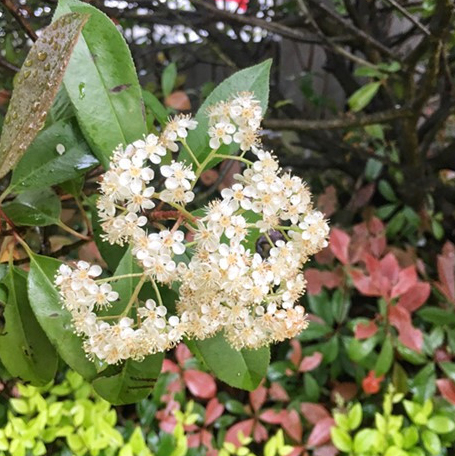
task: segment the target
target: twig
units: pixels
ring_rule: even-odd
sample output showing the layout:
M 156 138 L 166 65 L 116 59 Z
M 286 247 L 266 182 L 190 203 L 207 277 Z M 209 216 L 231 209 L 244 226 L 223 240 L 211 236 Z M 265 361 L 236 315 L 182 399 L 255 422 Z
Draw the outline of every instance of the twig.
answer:
M 16 73 L 20 71 L 20 68 L 9 62 L 0 55 L 0 65 L 8 70 Z
M 37 35 L 25 18 L 22 15 L 18 6 L 11 0 L 1 0 L 1 1 L 11 14 L 21 26 L 29 37 L 34 41 L 38 39 Z
M 431 32 L 412 15 L 407 11 L 404 7 L 394 0 L 382 0 L 391 5 L 396 9 L 411 22 L 426 34 L 427 36 L 431 36 Z
M 273 130 L 278 130 L 282 129 L 286 130 L 301 131 L 318 130 L 337 129 L 363 126 L 381 123 L 386 123 L 400 118 L 409 117 L 413 115 L 412 111 L 408 109 L 393 109 L 370 114 L 364 114 L 348 115 L 332 119 L 318 120 L 288 119 L 266 119 L 262 122 L 264 127 Z

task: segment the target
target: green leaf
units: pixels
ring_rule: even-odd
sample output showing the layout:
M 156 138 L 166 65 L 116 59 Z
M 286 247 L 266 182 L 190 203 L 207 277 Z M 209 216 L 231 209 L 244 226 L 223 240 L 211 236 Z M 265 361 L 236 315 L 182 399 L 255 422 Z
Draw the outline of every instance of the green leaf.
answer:
M 362 77 L 373 77 L 382 78 L 385 74 L 375 68 L 363 66 L 365 67 L 359 67 L 355 69 L 354 74 L 355 76 Z
M 352 448 L 352 440 L 349 434 L 345 431 L 336 427 L 332 427 L 330 431 L 332 443 L 341 451 L 346 452 L 350 452 Z
M 377 337 L 372 337 L 364 341 L 360 341 L 356 339 L 352 338 L 345 338 L 348 355 L 351 360 L 356 362 L 360 361 L 370 354 L 373 350 L 377 342 Z
M 397 202 L 397 197 L 391 185 L 385 180 L 380 180 L 378 184 L 378 189 L 381 194 L 384 198 L 390 202 L 395 203 Z
M 433 432 L 426 429 L 422 432 L 422 438 L 423 444 L 425 448 L 430 454 L 435 455 L 435 456 L 440 454 L 441 448 L 441 442 L 438 436 Z
M 359 431 L 356 435 L 354 439 L 353 448 L 356 453 L 364 453 L 369 452 L 373 450 L 377 447 L 378 437 L 379 439 L 378 430 L 370 429 L 366 428 L 368 429 L 363 429 Z
M 167 97 L 172 91 L 174 87 L 177 76 L 177 68 L 176 63 L 172 62 L 165 68 L 162 74 L 161 80 L 161 84 L 164 97 Z
M 301 332 L 298 338 L 302 341 L 309 341 L 321 338 L 332 332 L 332 328 L 328 325 L 322 324 L 316 322 L 310 321 L 307 329 Z
M 455 422 L 449 418 L 445 416 L 441 415 L 437 415 L 432 417 L 428 420 L 427 427 L 438 434 L 443 434 L 451 432 L 455 429 Z
M 159 353 L 154 355 L 148 356 L 141 362 L 130 360 L 125 361 L 121 366 L 110 366 L 105 370 L 96 378 L 92 382 L 95 391 L 104 399 L 115 405 L 120 405 L 134 403 L 147 397 L 151 392 L 161 371 L 162 362 L 164 357 L 164 353 Z
M 256 98 L 260 101 L 262 109 L 262 113 L 265 114 L 268 104 L 269 88 L 269 75 L 272 62 L 270 59 L 259 64 L 237 72 L 225 80 L 213 90 L 199 109 L 195 118 L 198 122 L 198 127 L 194 130 L 190 131 L 188 135 L 187 143 L 201 163 L 206 158 L 210 151 L 209 138 L 207 134 L 208 124 L 207 110 L 209 106 L 213 105 L 221 101 L 226 100 L 239 92 L 246 91 L 254 92 Z M 186 160 L 189 164 L 192 160 L 186 149 L 182 149 L 178 158 L 179 161 Z M 238 149 L 237 145 L 232 145 L 227 149 L 232 153 Z M 214 160 L 211 165 L 213 166 L 218 162 Z
M 416 374 L 412 380 L 411 387 L 411 391 L 413 392 L 415 400 L 418 400 L 419 402 L 423 402 L 433 397 L 436 390 L 436 382 L 435 367 L 434 363 L 430 363 L 424 367 Z
M 440 365 L 441 368 L 448 377 L 453 381 L 455 381 L 455 363 L 449 362 L 441 362 Z
M 8 299 L 4 311 L 5 326 L 0 338 L 0 359 L 10 374 L 36 385 L 44 385 L 54 378 L 57 368 L 58 358 L 54 349 L 41 328 L 31 309 L 27 294 L 27 277 L 23 271 L 12 266 L 2 282 L 8 288 Z
M 31 226 L 46 226 L 60 223 L 61 204 L 59 199 L 53 190 L 49 188 L 36 191 L 32 190 L 22 193 L 11 202 L 3 205 L 3 209 L 5 213 L 16 225 Z
M 381 85 L 381 82 L 372 82 L 363 86 L 353 93 L 348 100 L 349 108 L 354 112 L 360 111 L 369 104 L 378 91 Z
M 60 121 L 39 133 L 14 170 L 9 188 L 9 192 L 20 193 L 29 190 L 52 186 L 81 176 L 89 169 L 97 165 L 98 161 L 91 153 L 89 148 L 79 131 L 76 123 L 69 121 Z M 65 152 L 61 155 L 56 151 L 57 144 L 62 144 L 65 148 Z
M 393 361 L 393 348 L 391 340 L 387 337 L 384 342 L 380 353 L 376 362 L 374 370 L 377 376 L 387 373 L 391 366 Z
M 167 123 L 168 113 L 167 109 L 165 108 L 155 95 L 150 92 L 146 90 L 143 90 L 142 93 L 143 98 L 146 109 L 148 111 L 156 118 L 162 127 Z
M 87 379 L 92 379 L 97 373 L 95 364 L 87 359 L 86 355 L 82 347 L 82 339 L 74 333 L 74 329 L 71 322 L 71 315 L 67 310 L 63 309 L 59 294 L 54 285 L 54 278 L 61 262 L 55 259 L 43 256 L 33 254 L 31 257 L 30 271 L 28 279 L 28 291 L 32 309 L 51 342 L 56 348 L 62 359 L 74 370 Z
M 319 384 L 311 374 L 307 372 L 307 373 L 304 374 L 304 390 L 307 397 L 310 402 L 317 402 L 321 393 Z
M 408 426 L 402 430 L 403 440 L 403 446 L 405 449 L 409 449 L 416 445 L 419 439 L 419 435 L 418 430 L 415 426 Z
M 395 362 L 392 373 L 392 383 L 396 391 L 400 393 L 406 394 L 408 390 L 408 378 L 406 372 L 403 367 L 399 364 Z
M 239 351 L 234 350 L 225 339 L 222 333 L 218 332 L 214 337 L 203 340 L 196 340 L 188 344 L 189 348 L 212 370 L 216 377 L 231 386 L 251 391 L 257 388 L 257 387 L 266 374 L 270 359 L 270 351 L 268 347 L 264 347 L 256 350 L 251 350 L 243 349 Z
M 88 18 L 86 14 L 70 14 L 62 17 L 53 24 L 41 31 L 39 38 L 33 45 L 20 71 L 15 79 L 15 86 L 5 119 L 0 140 L 0 178 L 7 174 L 19 160 L 44 124 L 47 113 L 56 95 L 72 52 L 81 31 Z
M 323 292 L 317 295 L 307 295 L 309 306 L 312 312 L 323 319 L 328 325 L 332 325 L 334 321 L 332 305 L 331 300 L 328 295 L 325 289 Z
M 438 325 L 446 325 L 455 323 L 455 313 L 448 312 L 447 310 L 435 307 L 427 306 L 429 307 L 425 307 L 417 312 L 417 315 L 424 320 L 431 323 Z
M 130 52 L 123 37 L 110 18 L 94 7 L 76 0 L 61 0 L 56 11 L 56 17 L 71 11 L 91 15 L 75 48 L 64 79 L 64 85 L 75 109 L 78 120 L 85 138 L 100 161 L 106 169 L 109 163 L 109 157 L 118 144 L 127 144 L 141 138 L 147 132 L 142 107 L 141 90 Z
M 360 403 L 356 403 L 349 411 L 347 417 L 349 428 L 350 430 L 354 430 L 358 428 L 360 426 L 362 419 L 363 414 L 362 411 L 362 407 Z

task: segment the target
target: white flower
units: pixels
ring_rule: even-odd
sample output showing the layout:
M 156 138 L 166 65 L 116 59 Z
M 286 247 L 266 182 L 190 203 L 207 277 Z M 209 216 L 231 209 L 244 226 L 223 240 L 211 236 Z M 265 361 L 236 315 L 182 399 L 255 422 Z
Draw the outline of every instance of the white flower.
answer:
M 186 190 L 190 190 L 191 186 L 190 182 L 196 178 L 195 174 L 192 170 L 192 166 L 186 166 L 182 163 L 177 162 L 173 161 L 171 165 L 167 165 L 161 166 L 160 171 L 165 178 L 166 176 L 165 187 L 170 190 L 174 190 L 178 188 L 178 187 L 182 187 Z
M 222 122 L 218 122 L 213 126 L 209 128 L 208 133 L 210 138 L 209 144 L 212 149 L 218 149 L 222 143 L 227 145 L 231 144 L 232 140 L 232 136 L 236 130 L 235 126 L 229 123 Z
M 242 184 L 236 183 L 230 188 L 226 188 L 221 191 L 221 195 L 224 201 L 228 201 L 230 205 L 234 211 L 240 207 L 245 210 L 250 210 L 252 205 L 251 200 L 247 197 L 244 192 L 244 188 Z
M 142 140 L 135 141 L 133 144 L 139 151 L 145 151 L 147 158 L 153 163 L 158 165 L 161 161 L 161 157 L 164 157 L 166 154 L 166 149 L 159 141 L 159 137 L 153 134 L 150 134 Z
M 155 187 L 149 187 L 144 189 L 141 193 L 133 194 L 127 199 L 127 203 L 126 207 L 129 212 L 141 212 L 145 210 L 149 210 L 154 208 L 156 206 L 152 200 L 155 191 Z

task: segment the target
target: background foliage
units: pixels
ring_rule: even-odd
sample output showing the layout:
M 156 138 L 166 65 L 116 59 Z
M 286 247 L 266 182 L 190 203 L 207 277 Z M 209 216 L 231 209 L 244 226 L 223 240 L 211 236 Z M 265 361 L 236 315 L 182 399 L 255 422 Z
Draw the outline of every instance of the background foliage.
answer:
M 250 2 L 234 5 L 198 0 L 187 2 L 60 2 L 28 1 L 24 4 L 3 0 L 0 21 L 0 122 L 7 126 L 26 114 L 32 121 L 18 131 L 1 138 L 2 234 L 0 256 L 0 297 L 5 321 L 0 346 L 3 371 L 1 451 L 7 454 L 154 454 L 158 455 L 297 454 L 325 456 L 334 454 L 447 455 L 453 451 L 455 388 L 455 256 L 454 123 L 454 8 L 451 1 L 320 1 Z M 106 263 L 111 272 L 128 267 L 128 253 L 109 250 L 99 240 L 99 228 L 92 202 L 100 172 L 114 146 L 160 128 L 170 113 L 195 110 L 216 97 L 215 84 L 238 70 L 262 62 L 272 56 L 269 105 L 262 139 L 292 171 L 304 177 L 318 196 L 317 205 L 332 219 L 331 245 L 307 268 L 308 293 L 304 300 L 311 322 L 309 329 L 288 344 L 272 347 L 266 378 L 257 388 L 261 375 L 250 384 L 227 386 L 208 373 L 209 360 L 195 359 L 183 344 L 163 364 L 163 372 L 149 398 L 151 384 L 132 399 L 138 405 L 110 408 L 65 363 L 91 380 L 98 374 L 97 367 L 87 361 L 63 314 L 51 281 L 59 261 L 78 258 Z M 230 184 L 237 165 L 221 163 L 205 173 L 196 197 L 199 204 Z M 53 40 L 41 33 L 29 66 L 26 57 L 38 31 L 69 11 L 77 14 L 65 26 L 75 32 Z M 123 373 L 114 370 L 94 381 L 94 389 L 103 396 L 122 393 L 112 388 Z M 253 72 L 264 92 L 269 88 L 264 65 Z M 28 253 L 15 241 L 9 220 L 30 247 Z M 13 87 L 22 83 L 29 94 L 26 104 L 20 91 L 11 97 Z M 43 389 L 17 384 L 13 376 L 28 379 Z M 38 339 L 43 351 L 28 352 Z M 243 90 L 237 79 L 227 90 Z M 28 439 L 16 439 L 26 425 Z M 28 331 L 8 331 L 11 323 Z M 254 390 L 246 393 L 235 386 Z

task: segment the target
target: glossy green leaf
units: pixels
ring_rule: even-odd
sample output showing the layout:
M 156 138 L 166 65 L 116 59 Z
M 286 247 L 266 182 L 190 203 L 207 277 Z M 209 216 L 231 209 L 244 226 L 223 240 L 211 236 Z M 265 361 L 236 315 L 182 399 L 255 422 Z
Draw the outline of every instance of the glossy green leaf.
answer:
M 161 371 L 162 363 L 164 356 L 161 352 L 159 354 L 148 356 L 141 362 L 130 360 L 125 361 L 121 366 L 110 366 L 99 375 L 92 383 L 96 392 L 103 398 L 113 404 L 118 405 L 134 403 L 147 397 L 151 392 Z
M 419 402 L 423 402 L 433 397 L 436 391 L 436 383 L 435 366 L 433 363 L 429 363 L 418 372 L 413 378 L 411 384 L 411 391 L 413 392 L 415 400 L 418 400 Z
M 345 431 L 336 427 L 332 427 L 330 432 L 331 436 L 332 443 L 341 451 L 346 452 L 350 452 L 352 448 L 352 440 L 349 434 Z
M 76 123 L 69 121 L 60 121 L 39 133 L 13 172 L 9 190 L 15 193 L 52 186 L 81 176 L 89 169 L 99 164 L 98 160 L 92 155 L 88 146 L 80 133 Z M 65 151 L 61 156 L 56 150 L 58 144 L 64 145 Z
M 55 259 L 38 255 L 32 255 L 31 260 L 30 271 L 28 279 L 28 292 L 32 309 L 51 342 L 56 348 L 62 359 L 74 370 L 87 379 L 91 379 L 95 376 L 97 372 L 95 364 L 87 359 L 86 355 L 82 347 L 82 339 L 74 333 L 74 329 L 71 322 L 71 315 L 67 310 L 63 309 L 59 294 L 54 285 L 54 279 L 61 262 Z
M 189 344 L 190 349 L 212 370 L 216 377 L 231 386 L 251 391 L 257 387 L 266 374 L 270 359 L 270 351 L 268 347 L 264 347 L 256 350 L 250 350 L 244 349 L 237 351 L 232 348 L 221 333 L 217 333 L 213 338 L 202 340 L 196 340 Z
M 377 446 L 379 435 L 377 430 L 366 428 L 368 429 L 363 429 L 358 432 L 355 436 L 353 444 L 353 448 L 356 453 L 364 453 L 374 451 Z
M 167 123 L 168 115 L 169 115 L 167 110 L 154 94 L 146 90 L 142 90 L 142 94 L 146 110 L 148 112 L 152 114 L 154 118 L 156 118 L 162 127 Z
M 433 432 L 426 429 L 422 432 L 422 438 L 423 444 L 426 450 L 432 455 L 439 455 L 441 451 L 441 442 L 438 436 Z
M 60 223 L 61 204 L 59 199 L 53 190 L 48 188 L 37 190 L 32 190 L 22 193 L 11 202 L 3 205 L 3 209 L 5 213 L 12 221 L 15 225 L 30 226 L 46 226 Z
M 424 320 L 438 325 L 455 324 L 455 313 L 448 312 L 447 310 L 440 308 L 428 306 L 423 308 L 417 312 L 417 315 Z
M 438 434 L 445 434 L 451 432 L 455 429 L 455 422 L 446 416 L 441 415 L 437 415 L 432 417 L 428 420 L 427 427 L 431 430 Z
M 10 374 L 23 380 L 28 381 L 35 385 L 44 385 L 54 378 L 57 368 L 58 357 L 53 347 L 40 326 L 31 309 L 27 294 L 27 276 L 23 271 L 12 266 L 2 282 L 8 289 L 8 297 L 4 312 L 5 325 L 0 338 L 0 359 Z
M 349 357 L 352 361 L 359 362 L 367 356 L 372 352 L 377 342 L 376 337 L 372 337 L 364 341 L 360 341 L 356 339 L 352 338 L 345 338 L 345 342 L 347 350 Z
M 172 91 L 174 87 L 176 81 L 177 75 L 177 65 L 173 62 L 166 67 L 162 73 L 161 82 L 162 89 L 164 97 L 167 97 Z
M 376 94 L 381 86 L 381 82 L 371 82 L 361 87 L 355 92 L 352 94 L 348 100 L 349 108 L 354 112 L 360 111 L 368 105 Z
M 130 52 L 122 36 L 110 18 L 93 6 L 74 0 L 61 0 L 56 11 L 56 17 L 71 11 L 91 15 L 75 48 L 64 79 L 64 85 L 72 102 L 81 128 L 88 143 L 104 167 L 108 167 L 109 157 L 118 144 L 126 144 L 140 138 L 147 133 L 142 103 L 141 90 Z
M 43 126 L 48 111 L 56 95 L 69 61 L 72 52 L 77 41 L 82 28 L 88 19 L 88 15 L 75 13 L 63 16 L 48 27 L 41 31 L 39 38 L 33 45 L 20 71 L 15 79 L 15 86 L 5 119 L 2 134 L 0 138 L 0 178 L 4 176 L 20 159 L 38 132 Z
M 440 366 L 446 375 L 453 381 L 455 381 L 455 363 L 451 362 L 442 362 L 441 361 Z
M 254 92 L 257 99 L 260 100 L 263 115 L 267 109 L 269 92 L 269 77 L 272 60 L 266 60 L 260 64 L 241 70 L 231 76 L 224 81 L 213 90 L 199 109 L 195 117 L 198 122 L 198 127 L 194 130 L 189 132 L 187 140 L 190 147 L 200 162 L 204 160 L 210 152 L 209 139 L 207 134 L 208 124 L 207 110 L 209 106 L 213 105 L 220 101 L 226 100 L 239 92 L 246 91 Z M 179 155 L 179 161 L 185 160 L 189 163 L 192 161 L 187 151 L 183 148 Z M 237 145 L 232 145 L 226 149 L 231 153 L 238 149 Z M 213 167 L 216 162 L 215 159 L 212 163 Z
M 393 360 L 393 346 L 391 341 L 389 338 L 385 338 L 381 351 L 376 362 L 374 370 L 377 375 L 378 376 L 382 375 L 388 372 L 392 364 Z

